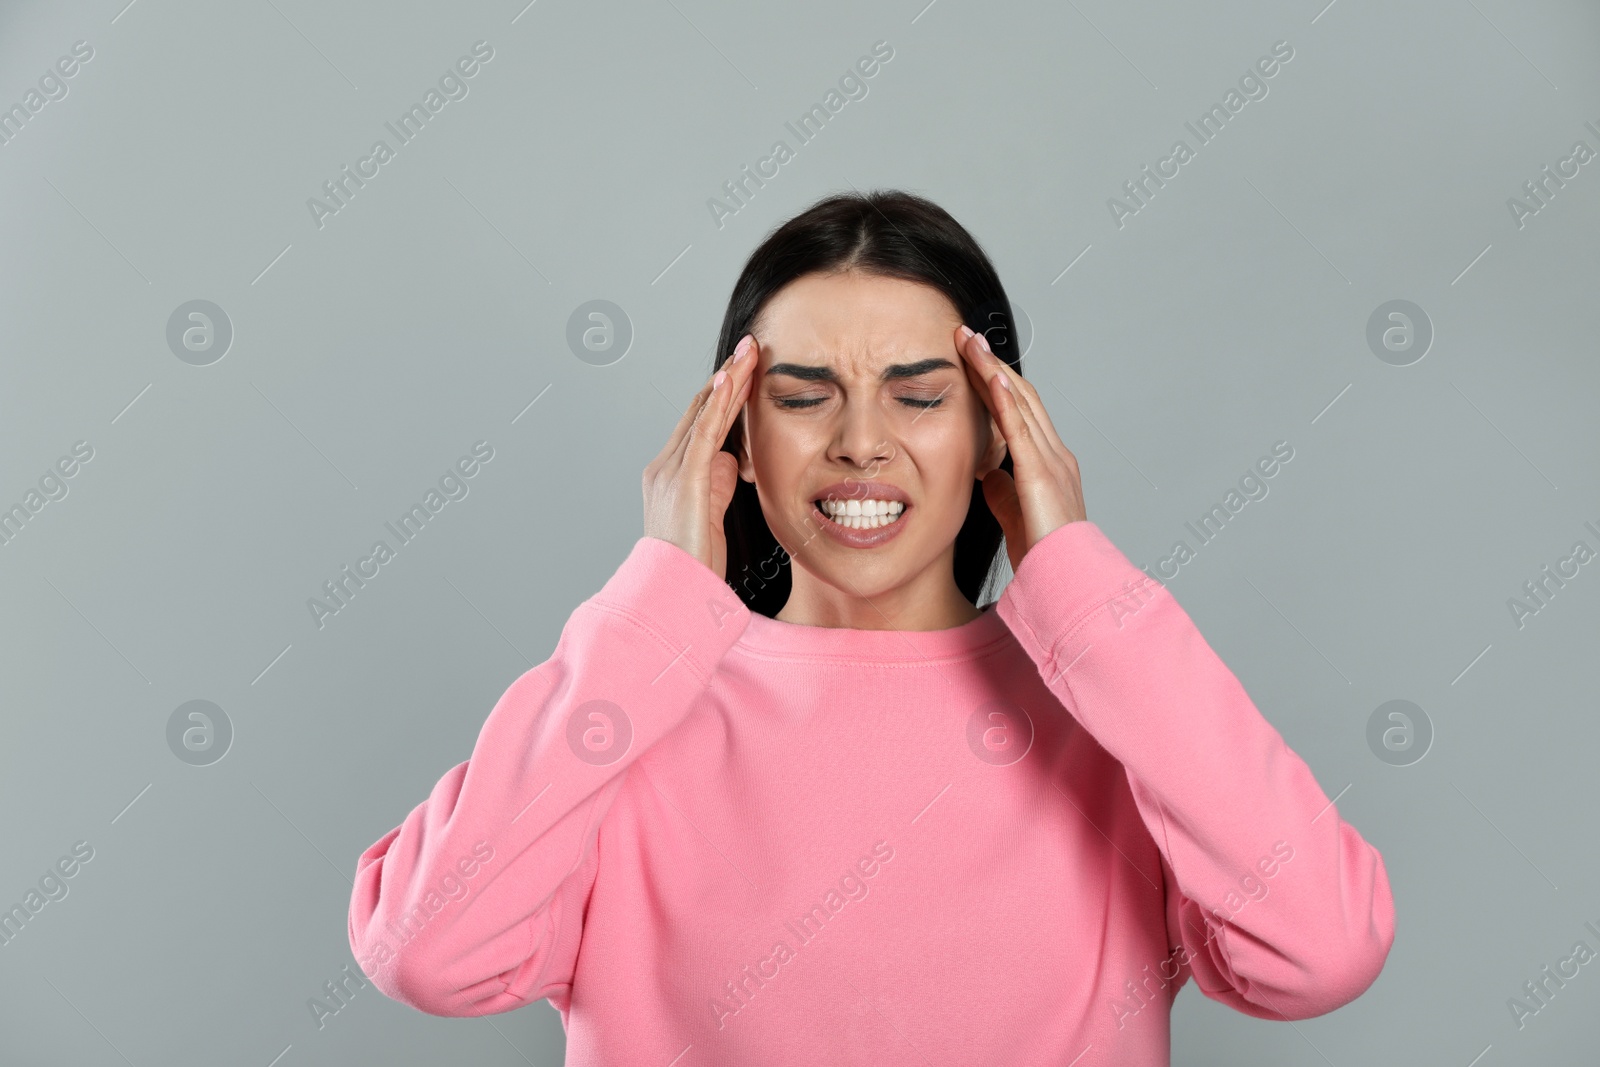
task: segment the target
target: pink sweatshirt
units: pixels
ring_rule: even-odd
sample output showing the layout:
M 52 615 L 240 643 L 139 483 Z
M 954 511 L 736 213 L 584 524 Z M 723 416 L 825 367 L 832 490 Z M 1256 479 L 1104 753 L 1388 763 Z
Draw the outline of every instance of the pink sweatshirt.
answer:
M 848 630 L 788 624 L 749 611 L 726 583 L 675 544 L 643 536 L 605 586 L 570 615 L 551 657 L 513 682 L 489 713 L 470 758 L 445 773 L 426 800 L 359 857 L 349 916 L 349 940 L 361 968 L 387 996 L 438 1016 L 503 1013 L 546 997 L 561 1013 L 570 1065 L 874 1065 L 983 1064 L 1168 1065 L 1170 1003 L 1191 976 L 1204 995 L 1259 1019 L 1308 1019 L 1350 1002 L 1375 981 L 1394 938 L 1395 911 L 1382 856 L 1347 822 L 1166 589 L 1135 567 L 1091 521 L 1055 529 L 1031 549 L 1000 599 L 973 622 L 940 631 Z

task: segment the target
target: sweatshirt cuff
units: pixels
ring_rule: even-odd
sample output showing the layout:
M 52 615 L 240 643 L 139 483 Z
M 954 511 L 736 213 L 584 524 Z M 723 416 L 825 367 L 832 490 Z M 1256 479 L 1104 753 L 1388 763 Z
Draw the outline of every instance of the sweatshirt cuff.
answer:
M 752 613 L 729 584 L 692 555 L 669 541 L 642 535 L 612 577 L 582 607 L 622 616 L 648 631 L 689 660 L 702 677 L 708 681 L 716 665 L 743 633 Z
M 1000 597 L 995 609 L 1018 636 L 1026 635 L 1034 647 L 1049 653 L 1100 610 L 1118 610 L 1119 603 L 1126 606 L 1124 614 L 1134 611 L 1154 592 L 1147 587 L 1165 588 L 1133 564 L 1094 522 L 1079 519 L 1053 530 L 1028 550 L 1013 578 Z

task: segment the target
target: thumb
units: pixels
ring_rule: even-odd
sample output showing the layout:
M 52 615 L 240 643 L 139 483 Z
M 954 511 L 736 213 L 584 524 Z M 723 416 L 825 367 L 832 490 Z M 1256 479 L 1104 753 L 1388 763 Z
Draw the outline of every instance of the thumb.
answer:
M 718 451 L 712 456 L 710 475 L 710 520 L 713 524 L 720 525 L 733 496 L 738 482 L 738 461 L 732 454 L 725 451 Z
M 1025 531 L 1019 497 L 1012 476 L 1003 470 L 998 468 L 986 474 L 981 483 L 986 502 L 1002 528 L 1014 574 L 1026 550 Z

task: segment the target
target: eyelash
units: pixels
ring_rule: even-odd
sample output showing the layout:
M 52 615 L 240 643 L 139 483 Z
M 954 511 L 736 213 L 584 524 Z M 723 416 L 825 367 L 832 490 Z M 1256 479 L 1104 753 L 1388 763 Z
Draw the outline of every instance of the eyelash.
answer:
M 774 398 L 776 403 L 785 408 L 795 409 L 812 407 L 823 402 L 827 398 L 812 398 L 796 399 Z M 897 398 L 902 403 L 920 410 L 927 410 L 940 406 L 943 402 L 943 397 L 926 400 L 905 397 Z

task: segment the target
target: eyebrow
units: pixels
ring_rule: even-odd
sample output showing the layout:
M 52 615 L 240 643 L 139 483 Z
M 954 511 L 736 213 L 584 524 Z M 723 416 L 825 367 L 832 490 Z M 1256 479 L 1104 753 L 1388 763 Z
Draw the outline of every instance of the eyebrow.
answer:
M 892 364 L 885 368 L 881 376 L 882 382 L 915 377 L 946 368 L 957 369 L 957 364 L 943 357 L 932 357 L 907 364 Z M 819 381 L 838 382 L 837 376 L 831 367 L 786 363 L 774 363 L 766 372 L 766 376 L 783 375 L 809 381 Z

